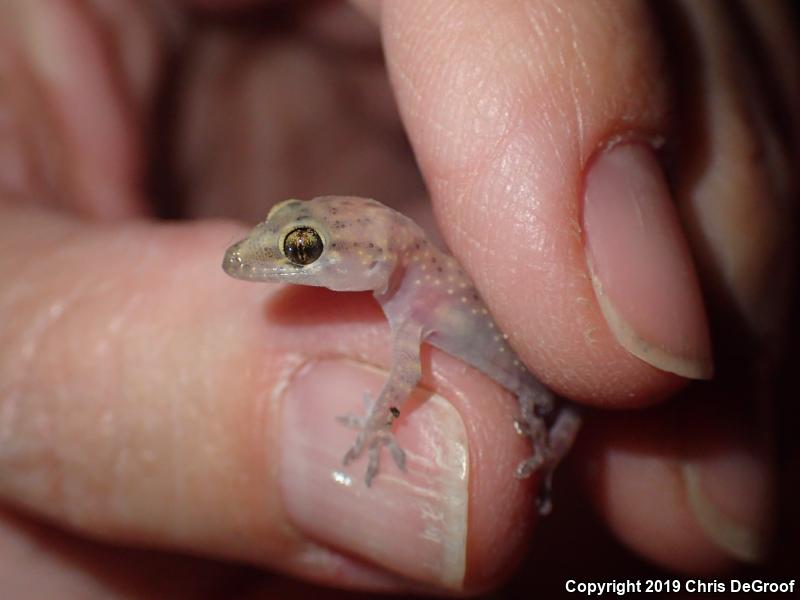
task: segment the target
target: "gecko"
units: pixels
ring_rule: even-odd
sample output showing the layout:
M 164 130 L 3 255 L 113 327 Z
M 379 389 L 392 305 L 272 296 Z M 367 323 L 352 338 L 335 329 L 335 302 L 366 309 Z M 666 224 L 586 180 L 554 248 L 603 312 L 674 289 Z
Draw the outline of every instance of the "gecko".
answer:
M 381 448 L 386 447 L 399 469 L 405 470 L 405 454 L 392 433 L 392 424 L 400 415 L 402 405 L 421 378 L 420 350 L 423 341 L 473 366 L 517 397 L 521 416 L 513 422 L 516 432 L 530 439 L 534 452 L 517 466 L 514 475 L 522 479 L 540 471 L 542 481 L 537 500 L 539 512 L 546 515 L 551 509 L 550 492 L 553 471 L 572 445 L 582 421 L 578 409 L 566 401 L 557 407 L 554 395 L 527 369 L 499 328 L 468 275 L 454 257 L 437 248 L 413 220 L 375 200 L 351 196 L 322 196 L 308 201 L 288 199 L 273 206 L 266 219 L 255 227 L 244 239 L 227 248 L 222 267 L 229 276 L 250 281 L 284 283 L 324 287 L 336 291 L 371 291 L 382 308 L 390 327 L 392 359 L 389 376 L 376 398 L 369 400 L 365 414 L 336 417 L 341 423 L 359 431 L 342 461 L 346 466 L 367 451 L 368 461 L 364 482 L 370 486 L 379 469 Z

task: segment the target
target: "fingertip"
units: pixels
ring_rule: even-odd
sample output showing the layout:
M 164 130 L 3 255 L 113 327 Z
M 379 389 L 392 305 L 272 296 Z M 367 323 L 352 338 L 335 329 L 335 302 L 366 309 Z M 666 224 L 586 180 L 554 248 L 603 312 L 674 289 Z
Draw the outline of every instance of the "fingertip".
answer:
M 284 396 L 280 470 L 281 491 L 290 521 L 303 535 L 410 581 L 452 591 L 472 591 L 489 588 L 505 576 L 518 559 L 534 524 L 534 479 L 521 481 L 514 477 L 514 468 L 529 451 L 525 440 L 513 432 L 515 401 L 495 384 L 442 353 L 425 350 L 431 373 L 422 383 L 436 391 L 418 390 L 403 407 L 395 428 L 397 441 L 406 453 L 406 469 L 402 472 L 384 451 L 377 475 L 368 488 L 363 481 L 367 460 L 362 456 L 343 467 L 342 457 L 356 434 L 336 421 L 336 414 L 360 411 L 364 388 L 377 392 L 388 373 L 355 362 L 331 361 L 315 362 L 298 371 Z
M 762 455 L 752 450 L 741 430 L 719 420 L 710 419 L 682 403 L 680 410 L 654 410 L 645 415 L 599 417 L 586 429 L 580 451 L 582 459 L 578 461 L 587 487 L 603 519 L 623 543 L 649 560 L 666 567 L 688 573 L 714 574 L 723 572 L 742 562 L 757 563 L 765 557 L 770 528 L 772 487 L 767 464 Z
M 433 351 L 430 355 L 434 377 L 458 410 L 465 424 L 469 446 L 469 513 L 465 578 L 463 591 L 476 592 L 496 585 L 506 577 L 521 558 L 532 534 L 538 518 L 535 501 L 539 477 L 533 476 L 523 480 L 515 477 L 516 468 L 531 452 L 529 439 L 515 432 L 514 421 L 519 416 L 516 398 L 496 384 L 472 369 L 466 369 L 456 360 L 441 352 Z
M 499 11 L 497 5 L 443 2 L 397 10 L 395 5 L 383 6 L 387 60 L 417 159 L 431 189 L 435 211 L 448 244 L 468 272 L 517 352 L 539 377 L 558 393 L 585 403 L 637 407 L 654 402 L 683 385 L 685 377 L 708 377 L 711 366 L 704 315 L 692 269 L 682 269 L 691 262 L 665 260 L 687 254 L 640 252 L 638 245 L 646 236 L 628 240 L 650 281 L 657 280 L 660 287 L 644 286 L 645 291 L 667 290 L 656 304 L 641 294 L 640 312 L 660 327 L 656 340 L 638 319 L 624 320 L 622 306 L 606 302 L 612 293 L 600 294 L 587 259 L 582 218 L 583 181 L 595 151 L 622 135 L 657 135 L 668 127 L 669 89 L 663 78 L 641 77 L 641 73 L 660 72 L 662 59 L 647 9 L 631 4 L 611 18 L 607 10 L 554 10 L 547 3 L 511 4 Z M 631 49 L 622 56 L 613 41 L 624 29 Z M 574 32 L 569 40 L 555 33 L 563 28 Z M 592 212 L 587 229 L 600 229 Z M 669 263 L 681 266 L 668 274 L 662 267 Z M 495 51 L 514 46 L 515 53 Z M 621 265 L 623 273 L 631 273 L 630 265 Z
M 280 452 L 280 487 L 289 519 L 306 535 L 333 548 L 338 548 L 408 579 L 444 588 L 461 589 L 464 581 L 468 506 L 468 460 L 466 431 L 459 413 L 441 395 L 416 393 L 405 403 L 395 430 L 398 442 L 405 452 L 406 468 L 401 471 L 384 449 L 375 478 L 366 485 L 367 451 L 344 466 L 342 458 L 355 439 L 356 432 L 336 422 L 337 415 L 363 412 L 361 398 L 366 390 L 372 395 L 377 394 L 389 373 L 362 364 L 334 360 L 309 363 L 295 374 L 282 398 L 282 414 Z
M 606 322 L 618 343 L 634 356 L 661 370 L 691 379 L 709 379 L 713 371 L 708 326 L 694 265 L 662 170 L 652 149 L 647 143 L 630 141 L 602 149 L 591 163 L 587 173 L 583 207 L 583 226 L 587 263 L 596 297 Z
M 48 144 L 53 146 L 45 157 L 57 156 L 62 160 L 57 164 L 47 164 L 40 168 L 59 179 L 51 186 L 60 190 L 50 201 L 79 213 L 103 220 L 119 220 L 123 217 L 139 216 L 149 211 L 135 186 L 141 170 L 141 141 L 138 136 L 138 127 L 120 82 L 111 74 L 116 66 L 104 51 L 103 32 L 96 21 L 90 18 L 90 8 L 77 3 L 65 2 L 44 8 L 34 3 L 11 3 L 19 22 L 13 33 L 19 36 L 21 50 L 41 106 L 34 131 L 44 126 Z M 32 197 L 37 202 L 48 195 L 41 193 Z M 25 115 L 25 107 L 18 107 L 21 115 Z

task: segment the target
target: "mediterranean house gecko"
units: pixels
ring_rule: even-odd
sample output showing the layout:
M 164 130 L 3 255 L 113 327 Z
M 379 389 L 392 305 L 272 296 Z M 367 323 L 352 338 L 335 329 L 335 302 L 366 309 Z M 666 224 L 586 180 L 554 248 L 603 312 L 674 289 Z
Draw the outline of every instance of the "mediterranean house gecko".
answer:
M 222 267 L 227 274 L 243 280 L 276 282 L 325 287 L 335 291 L 372 291 L 388 320 L 392 339 L 392 365 L 388 379 L 363 416 L 346 415 L 338 418 L 344 424 L 359 431 L 355 441 L 344 457 L 345 466 L 367 449 L 368 461 L 365 480 L 368 487 L 378 471 L 381 447 L 386 446 L 399 468 L 405 469 L 405 454 L 392 435 L 391 424 L 400 414 L 399 407 L 416 386 L 421 376 L 420 347 L 424 341 L 477 368 L 517 397 L 522 417 L 515 421 L 515 431 L 530 438 L 535 452 L 518 466 L 514 475 L 523 479 L 540 470 L 544 478 L 539 497 L 539 511 L 545 515 L 550 509 L 549 491 L 553 470 L 570 448 L 581 422 L 577 409 L 567 403 L 557 411 L 553 395 L 526 369 L 493 319 L 468 276 L 455 259 L 436 248 L 412 220 L 374 200 L 359 197 L 327 196 L 305 201 L 290 199 L 273 206 L 265 221 L 256 226 L 246 238 L 231 246 L 226 252 Z

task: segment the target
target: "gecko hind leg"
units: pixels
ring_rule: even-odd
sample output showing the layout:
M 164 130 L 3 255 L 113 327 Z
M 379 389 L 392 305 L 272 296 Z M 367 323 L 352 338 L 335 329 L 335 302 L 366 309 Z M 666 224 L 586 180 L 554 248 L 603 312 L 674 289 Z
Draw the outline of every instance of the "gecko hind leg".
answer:
M 521 393 L 518 398 L 522 418 L 514 420 L 514 428 L 518 434 L 530 439 L 533 447 L 533 454 L 519 464 L 515 472 L 516 477 L 522 479 L 527 478 L 546 464 L 549 458 L 549 436 L 546 422 L 544 417 L 552 411 L 553 400 L 549 392 L 544 389 L 535 393 Z
M 519 464 L 515 473 L 516 478 L 526 478 L 538 471 L 543 470 L 537 501 L 537 506 L 540 514 L 545 515 L 551 511 L 551 494 L 553 473 L 571 447 L 580 427 L 581 419 L 578 409 L 571 406 L 564 406 L 558 413 L 552 425 L 548 430 L 545 420 L 536 413 L 532 401 L 520 398 L 524 420 L 514 421 L 517 432 L 530 438 L 534 449 L 533 455 Z

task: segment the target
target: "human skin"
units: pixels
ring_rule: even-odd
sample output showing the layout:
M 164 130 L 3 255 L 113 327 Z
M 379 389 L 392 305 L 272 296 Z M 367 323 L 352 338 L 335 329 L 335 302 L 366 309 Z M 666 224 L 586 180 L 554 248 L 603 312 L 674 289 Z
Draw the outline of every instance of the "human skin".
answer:
M 17 597 L 43 597 L 67 589 L 85 597 L 202 596 L 210 589 L 246 589 L 255 595 L 303 587 L 268 572 L 348 589 L 405 590 L 412 582 L 473 592 L 496 585 L 531 549 L 557 563 L 604 565 L 607 573 L 627 572 L 634 557 L 610 558 L 608 540 L 571 548 L 589 522 L 606 528 L 640 560 L 689 574 L 715 575 L 762 556 L 775 512 L 769 414 L 790 310 L 798 117 L 797 49 L 782 4 L 745 1 L 730 12 L 713 3 L 674 2 L 655 14 L 639 3 L 459 2 L 356 3 L 365 20 L 344 6 L 266 6 L 260 29 L 229 2 L 201 1 L 203 18 L 187 19 L 192 3 L 96 2 L 5 2 L 0 10 L 0 323 L 0 582 Z M 382 199 L 438 231 L 471 276 L 522 360 L 556 392 L 591 409 L 586 428 L 556 483 L 553 525 L 538 528 L 534 482 L 519 483 L 510 475 L 527 447 L 512 434 L 513 402 L 499 387 L 437 350 L 423 351 L 423 385 L 443 399 L 439 406 L 463 432 L 469 463 L 463 569 L 440 579 L 411 559 L 434 560 L 413 545 L 365 562 L 364 538 L 395 540 L 409 522 L 385 510 L 380 490 L 357 499 L 364 515 L 387 515 L 382 524 L 352 522 L 345 537 L 329 525 L 339 516 L 303 506 L 297 452 L 306 429 L 320 439 L 338 436 L 331 415 L 347 411 L 386 377 L 388 328 L 369 297 L 233 282 L 218 267 L 226 246 L 247 231 L 244 224 L 214 217 L 260 220 L 278 199 L 350 192 Z M 521 585 L 546 585 L 537 569 Z M 714 380 L 698 385 L 691 380 L 708 374 L 713 360 Z M 381 42 L 391 87 L 379 60 Z M 162 222 L 162 214 L 195 219 Z

